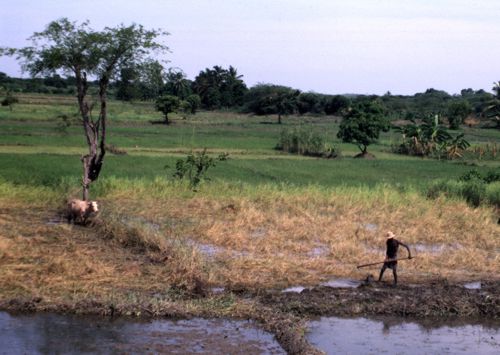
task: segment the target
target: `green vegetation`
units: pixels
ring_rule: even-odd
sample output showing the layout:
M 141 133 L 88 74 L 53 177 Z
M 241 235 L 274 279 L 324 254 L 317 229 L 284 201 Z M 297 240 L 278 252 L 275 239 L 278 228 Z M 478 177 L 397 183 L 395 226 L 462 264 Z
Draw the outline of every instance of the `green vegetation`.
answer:
M 156 111 L 153 103 L 124 103 L 109 101 L 108 144 L 127 154 L 108 154 L 103 171 L 103 182 L 97 182 L 92 192 L 98 197 L 104 191 L 110 177 L 149 181 L 159 178 L 167 179 L 175 173 L 175 168 L 165 173 L 164 165 L 174 167 L 178 159 L 207 148 L 206 153 L 213 158 L 226 151 L 232 158 L 206 174 L 213 182 L 222 181 L 231 184 L 276 184 L 280 186 L 305 186 L 314 185 L 328 187 L 350 186 L 354 187 L 382 185 L 403 190 L 416 189 L 425 193 L 429 184 L 434 180 L 455 178 L 470 170 L 470 163 L 482 174 L 500 165 L 495 141 L 499 141 L 499 131 L 490 129 L 464 128 L 464 133 L 472 145 L 459 160 L 445 161 L 395 154 L 391 153 L 391 146 L 398 142 L 400 134 L 393 132 L 381 132 L 378 142 L 370 145 L 370 151 L 378 156 L 376 160 L 355 160 L 356 150 L 352 145 L 341 143 L 336 137 L 340 127 L 332 116 L 290 116 L 281 126 L 273 124 L 275 117 L 253 116 L 224 112 L 199 112 L 189 120 L 183 120 L 181 115 L 173 113 L 170 126 L 151 125 L 149 121 L 161 119 L 161 113 Z M 15 184 L 49 187 L 56 190 L 80 187 L 81 176 L 80 157 L 87 149 L 81 125 L 76 119 L 74 98 L 68 97 L 36 95 L 19 95 L 20 101 L 11 113 L 8 107 L 0 107 L 0 178 Z M 278 141 L 292 132 L 297 132 L 295 142 L 308 137 L 319 137 L 336 148 L 335 152 L 342 151 L 342 158 L 330 160 L 286 154 L 275 150 Z M 473 151 L 483 155 L 480 161 Z M 67 115 L 67 125 L 60 115 Z M 320 142 L 315 138 L 311 142 Z
M 223 161 L 227 160 L 228 154 L 224 153 L 215 158 L 210 157 L 206 152 L 206 148 L 201 152 L 191 153 L 184 159 L 178 159 L 175 166 L 176 170 L 172 177 L 179 179 L 188 179 L 190 187 L 194 189 L 199 185 L 202 180 L 206 180 L 207 170 L 216 166 L 216 161 Z
M 313 131 L 310 127 L 299 126 L 288 129 L 283 129 L 280 134 L 279 141 L 276 147 L 277 150 L 281 150 L 290 153 L 307 156 L 329 158 L 333 158 L 339 155 L 331 143 L 327 143 L 328 138 L 318 132 Z
M 344 117 L 337 135 L 343 142 L 356 144 L 362 153 L 358 156 L 361 157 L 367 156 L 368 152 L 367 151 L 368 146 L 374 143 L 378 140 L 381 131 L 389 131 L 389 122 L 385 116 L 384 116 L 382 107 L 377 102 L 373 101 L 371 102 L 363 102 L 353 107 Z
M 500 208 L 500 169 L 488 171 L 482 174 L 474 168 L 464 174 L 457 179 L 439 180 L 432 183 L 428 190 L 428 196 L 434 198 L 443 195 L 450 197 L 457 197 L 465 199 L 472 206 L 477 207 L 482 204 L 489 204 Z

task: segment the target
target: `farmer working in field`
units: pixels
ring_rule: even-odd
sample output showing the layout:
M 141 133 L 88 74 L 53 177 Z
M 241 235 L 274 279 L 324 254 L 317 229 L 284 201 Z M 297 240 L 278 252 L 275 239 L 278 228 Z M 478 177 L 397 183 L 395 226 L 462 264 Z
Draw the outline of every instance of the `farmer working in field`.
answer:
M 395 236 L 390 230 L 387 234 L 387 239 L 386 244 L 387 248 L 386 253 L 386 258 L 384 263 L 381 269 L 378 281 L 381 281 L 383 274 L 388 267 L 393 270 L 394 281 L 394 285 L 397 285 L 397 253 L 400 244 L 408 250 L 408 259 L 412 259 L 411 252 L 408 246 L 394 238 Z

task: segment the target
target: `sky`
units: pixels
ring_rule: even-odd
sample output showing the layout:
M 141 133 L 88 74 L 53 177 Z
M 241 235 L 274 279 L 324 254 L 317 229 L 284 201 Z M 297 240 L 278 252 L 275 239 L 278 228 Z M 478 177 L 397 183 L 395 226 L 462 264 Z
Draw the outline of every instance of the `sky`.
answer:
M 455 94 L 466 88 L 491 90 L 493 83 L 500 80 L 500 0 L 225 0 L 42 0 L 0 0 L 0 46 L 19 47 L 30 45 L 28 39 L 34 32 L 43 30 L 49 22 L 64 17 L 77 22 L 88 20 L 93 29 L 135 23 L 151 28 L 160 28 L 171 33 L 162 40 L 172 50 L 164 59 L 169 61 L 168 66 L 182 69 L 191 80 L 202 70 L 218 65 L 226 68 L 232 64 L 249 87 L 263 82 L 284 85 L 302 90 L 328 94 L 383 94 L 389 91 L 393 94 L 410 95 L 432 88 Z M 18 77 L 22 75 L 19 64 L 12 58 L 0 57 L 0 71 Z

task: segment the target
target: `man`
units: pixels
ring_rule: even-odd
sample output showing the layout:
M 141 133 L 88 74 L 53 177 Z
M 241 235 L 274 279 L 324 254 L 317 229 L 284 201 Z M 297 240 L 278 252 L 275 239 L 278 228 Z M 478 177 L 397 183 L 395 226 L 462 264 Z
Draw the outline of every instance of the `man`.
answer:
M 382 279 L 383 274 L 388 267 L 393 270 L 394 281 L 394 285 L 397 285 L 397 254 L 399 246 L 400 245 L 404 247 L 408 250 L 408 259 L 412 259 L 411 252 L 408 246 L 394 238 L 396 236 L 390 231 L 388 231 L 386 236 L 387 236 L 386 246 L 387 246 L 386 254 L 386 258 L 379 275 L 379 283 Z

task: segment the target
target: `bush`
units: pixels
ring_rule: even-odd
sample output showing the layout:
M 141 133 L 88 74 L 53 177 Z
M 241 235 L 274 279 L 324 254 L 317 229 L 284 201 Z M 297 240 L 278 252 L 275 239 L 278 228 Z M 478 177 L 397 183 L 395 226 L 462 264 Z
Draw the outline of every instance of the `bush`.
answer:
M 313 131 L 310 128 L 298 127 L 299 128 L 285 129 L 281 131 L 278 144 L 276 145 L 275 149 L 295 154 L 318 157 L 330 158 L 334 158 L 338 156 L 338 153 L 333 145 L 327 143 L 325 137 Z
M 477 207 L 486 200 L 486 184 L 480 180 L 475 180 L 475 179 L 465 183 L 461 192 L 462 195 L 469 204 L 475 207 Z
M 458 180 L 438 180 L 429 185 L 427 192 L 427 197 L 435 199 L 442 195 L 449 197 L 457 197 L 465 199 L 469 205 L 477 207 L 483 204 L 487 204 L 500 207 L 500 171 L 491 170 L 483 176 L 477 170 L 473 169 L 468 172 L 460 176 Z
M 205 148 L 202 152 L 190 153 L 185 159 L 178 159 L 176 162 L 176 171 L 173 175 L 174 178 L 179 179 L 189 178 L 190 187 L 194 189 L 203 179 L 209 180 L 205 177 L 209 167 L 216 167 L 216 161 L 224 161 L 228 159 L 228 153 L 221 153 L 217 158 L 213 158 L 208 155 Z

